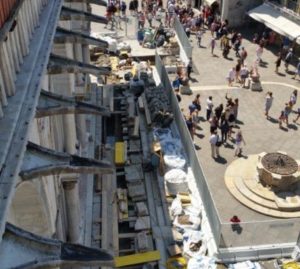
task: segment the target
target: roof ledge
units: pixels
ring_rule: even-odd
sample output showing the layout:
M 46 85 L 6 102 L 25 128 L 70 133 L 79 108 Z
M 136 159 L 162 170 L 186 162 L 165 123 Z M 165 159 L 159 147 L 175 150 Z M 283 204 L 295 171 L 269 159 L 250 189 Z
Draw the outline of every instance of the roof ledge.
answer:
M 93 4 L 101 6 L 107 6 L 107 2 L 109 1 L 103 0 L 65 0 L 66 3 L 82 3 Z
M 111 67 L 96 67 L 96 66 L 71 59 L 57 55 L 53 54 L 51 54 L 49 59 L 48 66 L 47 65 L 48 74 L 52 74 L 73 73 L 87 73 L 92 74 L 97 76 L 102 75 L 109 75 L 111 71 Z
M 57 27 L 56 33 L 54 38 L 54 42 L 58 44 L 67 43 L 79 43 L 85 45 L 94 45 L 101 48 L 106 49 L 108 46 L 108 42 L 105 41 L 100 39 L 95 38 L 89 35 L 83 34 L 79 32 L 72 31 L 59 27 Z
M 6 223 L 6 227 L 0 247 L 0 268 L 12 268 L 25 269 L 55 267 L 64 265 L 95 266 L 106 266 L 113 267 L 114 263 L 113 258 L 110 254 L 103 250 L 86 247 L 81 245 L 66 243 L 59 240 L 47 238 L 40 236 L 22 229 L 9 223 Z M 10 253 L 12 248 L 14 249 L 14 253 Z M 22 255 L 18 255 L 19 251 Z
M 84 173 L 95 174 L 99 173 L 104 174 L 109 174 L 113 172 L 113 168 L 110 163 L 94 159 L 81 157 L 76 155 L 71 155 L 67 153 L 59 152 L 38 145 L 28 141 L 27 148 L 23 161 L 21 169 L 20 176 L 23 180 L 30 180 L 34 178 L 50 175 L 55 175 L 63 173 L 65 174 L 70 173 Z
M 97 23 L 106 24 L 108 22 L 106 18 L 102 16 L 95 15 L 91 13 L 82 11 L 75 9 L 70 8 L 63 6 L 61 10 L 60 19 L 62 21 L 68 20 L 66 21 L 73 20 L 83 20 Z
M 92 114 L 104 116 L 110 116 L 111 114 L 108 108 L 103 106 L 97 106 L 86 102 L 78 101 L 73 97 L 68 97 L 61 95 L 55 94 L 41 89 L 41 92 L 38 105 L 36 109 L 36 118 L 38 118 L 56 115 L 67 114 Z

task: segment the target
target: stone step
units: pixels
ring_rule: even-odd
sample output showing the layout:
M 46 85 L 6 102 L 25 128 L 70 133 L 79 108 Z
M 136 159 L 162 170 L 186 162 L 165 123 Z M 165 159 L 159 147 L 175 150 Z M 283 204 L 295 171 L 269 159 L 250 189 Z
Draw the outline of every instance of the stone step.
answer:
M 238 191 L 249 200 L 259 205 L 263 205 L 264 207 L 276 210 L 278 210 L 276 203 L 269 200 L 264 199 L 264 198 L 257 195 L 248 189 L 248 187 L 244 184 L 244 180 L 240 177 L 236 177 L 234 180 L 234 183 Z
M 261 206 L 255 203 L 250 200 L 239 191 L 235 185 L 234 180 L 233 178 L 227 177 L 225 180 L 226 185 L 231 194 L 241 203 L 247 207 L 253 210 L 262 214 L 274 217 L 281 218 L 296 218 L 300 217 L 300 212 L 282 212 Z
M 266 187 L 265 187 L 260 183 L 253 179 L 244 179 L 244 183 L 248 188 L 250 191 L 259 196 L 265 199 L 270 201 L 275 202 L 275 200 L 274 193 L 271 191 Z

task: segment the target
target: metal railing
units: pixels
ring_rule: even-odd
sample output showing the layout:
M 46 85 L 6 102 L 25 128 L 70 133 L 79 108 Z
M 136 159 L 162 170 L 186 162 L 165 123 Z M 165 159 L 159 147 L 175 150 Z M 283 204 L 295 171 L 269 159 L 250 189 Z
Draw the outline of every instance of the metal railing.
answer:
M 162 61 L 159 55 L 156 52 L 155 61 L 155 65 L 158 73 L 162 84 L 169 97 L 170 102 L 174 115 L 174 119 L 176 123 L 181 137 L 181 141 L 185 150 L 186 155 L 195 177 L 197 186 L 203 202 L 206 213 L 214 238 L 216 245 L 218 246 L 220 242 L 221 226 L 217 211 L 213 200 L 207 183 L 203 174 L 203 171 L 200 165 L 200 163 L 196 154 L 195 148 L 181 111 L 176 97 L 172 89 L 171 83 L 169 79 L 168 74 Z
M 192 57 L 192 47 L 189 40 L 183 27 L 177 16 L 174 16 L 174 28 L 178 38 L 185 53 L 188 58 Z

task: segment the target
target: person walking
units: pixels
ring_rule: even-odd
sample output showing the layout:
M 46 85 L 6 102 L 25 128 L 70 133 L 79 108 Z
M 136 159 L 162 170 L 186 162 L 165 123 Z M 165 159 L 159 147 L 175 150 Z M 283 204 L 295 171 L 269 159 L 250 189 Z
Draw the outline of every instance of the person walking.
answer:
M 212 38 L 210 42 L 211 52 L 212 56 L 214 56 L 214 51 L 216 44 L 216 39 L 214 38 Z
M 206 107 L 206 120 L 208 121 L 210 119 L 212 112 L 213 107 L 214 105 L 213 106 L 212 96 L 209 96 L 207 100 L 206 101 L 207 106 Z
M 233 67 L 229 70 L 228 75 L 226 78 L 228 82 L 228 86 L 230 87 L 234 86 L 231 84 L 233 84 L 236 74 L 236 69 L 237 68 Z
M 138 29 L 143 29 L 145 24 L 145 16 L 143 12 L 141 11 L 139 11 L 138 14 Z
M 278 70 L 281 64 L 282 58 L 282 56 L 280 52 L 279 51 L 277 58 L 275 62 L 276 66 L 275 69 L 275 71 L 278 75 Z
M 201 43 L 202 37 L 204 32 L 200 29 L 199 29 L 196 34 L 198 47 L 201 48 Z
M 194 141 L 194 128 L 193 124 L 192 117 L 191 115 L 185 116 L 184 114 L 184 116 L 188 130 L 189 130 L 192 140 Z
M 280 113 L 280 116 L 278 118 L 279 128 L 281 129 L 282 128 L 282 124 L 285 120 L 285 116 L 284 111 L 283 109 Z
M 209 140 L 211 147 L 211 154 L 212 158 L 216 158 L 220 156 L 219 153 L 219 149 L 221 141 L 220 143 L 219 138 L 219 136 L 217 132 L 217 130 L 215 130 L 211 135 Z
M 300 106 L 297 110 L 296 115 L 297 113 L 297 117 L 292 121 L 295 123 L 297 122 L 300 117 Z
M 265 115 L 268 120 L 269 118 L 269 111 L 272 105 L 273 101 L 273 93 L 269 91 L 268 91 L 265 98 Z
M 244 63 L 246 59 L 248 54 L 244 47 L 241 47 L 240 57 L 242 65 L 243 63 L 244 65 Z
M 192 59 L 190 56 L 189 62 L 187 66 L 187 75 L 190 80 L 191 78 L 191 76 L 190 76 L 192 72 Z
M 199 113 L 201 110 L 200 93 L 199 95 L 198 93 L 195 97 L 195 98 L 192 103 L 196 108 L 198 112 L 197 115 L 199 118 Z
M 221 104 L 215 108 L 215 115 L 218 121 L 218 123 L 220 119 L 223 111 L 223 104 Z
M 122 16 L 125 17 L 126 16 L 126 12 L 127 6 L 125 1 L 121 1 L 121 5 L 120 8 Z
M 298 62 L 295 72 L 293 79 L 297 79 L 296 78 L 298 75 L 300 78 L 300 59 L 299 57 Z
M 233 113 L 235 120 L 235 125 L 238 117 L 239 102 L 239 99 L 237 98 L 233 100 L 235 101 L 234 102 L 232 107 Z
M 246 86 L 246 79 L 247 79 L 249 75 L 249 71 L 247 66 L 248 65 L 244 64 L 241 69 L 240 74 L 240 79 L 241 77 L 240 83 L 243 88 L 247 87 Z
M 292 105 L 292 107 L 296 104 L 297 100 L 297 92 L 299 91 L 295 90 L 294 90 L 291 95 L 290 98 L 290 102 Z
M 241 61 L 239 58 L 235 67 L 235 79 L 237 83 L 240 83 L 241 82 L 240 77 L 240 73 L 242 65 L 241 66 Z
M 257 58 L 256 60 L 257 64 L 260 64 L 262 61 L 261 57 L 262 57 L 263 52 L 263 48 L 264 48 L 262 44 L 258 45 L 258 46 L 256 50 L 256 54 Z
M 291 63 L 293 56 L 293 49 L 291 48 L 290 47 L 289 51 L 286 56 L 284 62 L 285 60 L 285 71 L 288 72 L 289 70 L 288 68 L 290 63 Z
M 292 111 L 292 106 L 294 105 L 290 102 L 289 102 L 285 104 L 284 113 L 284 120 L 286 123 L 287 128 L 289 124 L 289 116 Z
M 233 156 L 240 156 L 242 152 L 242 142 L 245 146 L 246 145 L 245 141 L 243 137 L 242 132 L 243 131 L 239 130 L 236 135 L 235 142 L 235 155 Z
M 152 28 L 153 27 L 152 24 L 153 16 L 152 12 L 148 11 L 147 16 L 147 20 L 149 24 L 149 27 Z

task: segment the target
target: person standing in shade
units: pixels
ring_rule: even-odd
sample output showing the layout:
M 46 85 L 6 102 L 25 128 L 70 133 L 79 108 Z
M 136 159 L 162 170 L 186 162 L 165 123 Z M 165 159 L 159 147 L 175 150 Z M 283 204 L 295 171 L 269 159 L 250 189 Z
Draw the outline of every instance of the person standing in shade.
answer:
M 273 99 L 273 93 L 269 91 L 268 91 L 266 95 L 265 102 L 265 115 L 268 120 L 269 118 L 269 111 L 272 105 Z
M 214 105 L 213 106 L 212 96 L 209 96 L 207 100 L 206 101 L 207 105 L 206 108 L 206 120 L 208 121 L 210 119 L 212 112 L 213 107 Z
M 211 145 L 211 154 L 212 158 L 220 157 L 219 156 L 219 137 L 217 131 L 218 130 L 215 130 L 210 137 L 210 140 L 209 141 Z
M 239 130 L 236 135 L 235 142 L 235 155 L 233 156 L 240 156 L 242 152 L 242 144 L 243 142 L 245 146 L 246 145 L 245 141 L 243 137 L 242 132 L 243 131 Z

